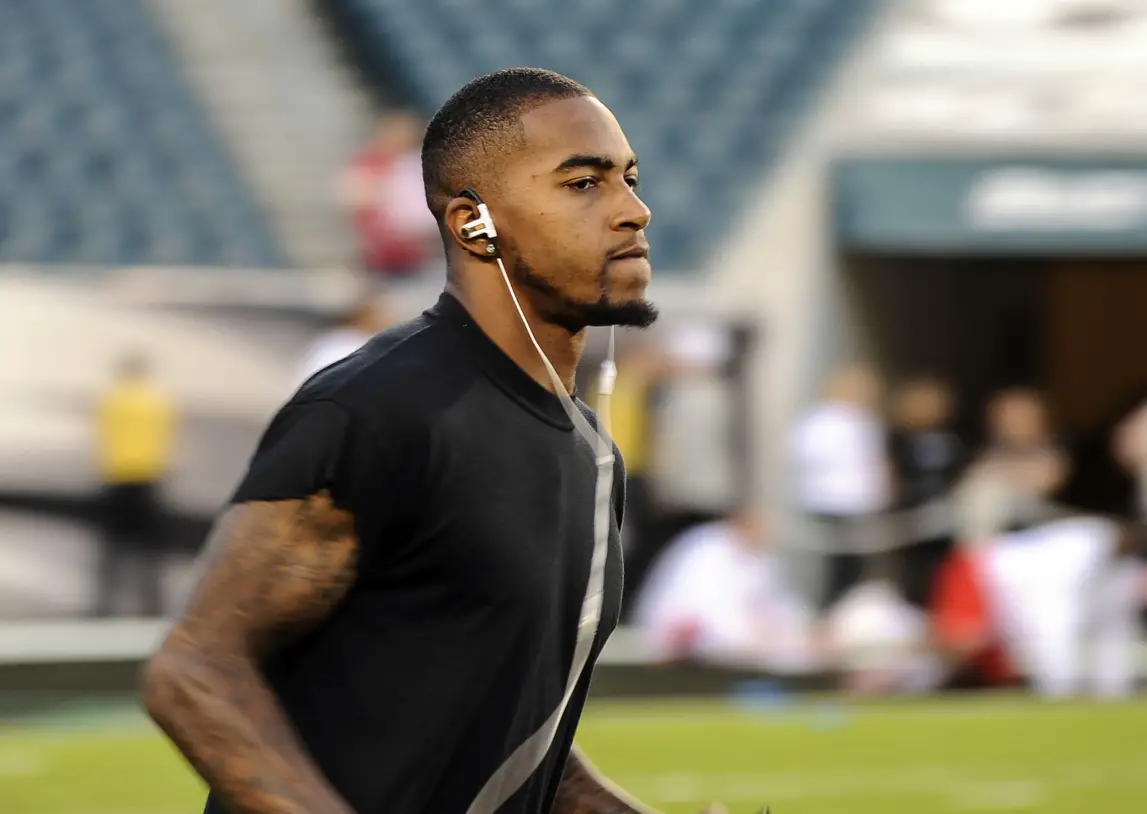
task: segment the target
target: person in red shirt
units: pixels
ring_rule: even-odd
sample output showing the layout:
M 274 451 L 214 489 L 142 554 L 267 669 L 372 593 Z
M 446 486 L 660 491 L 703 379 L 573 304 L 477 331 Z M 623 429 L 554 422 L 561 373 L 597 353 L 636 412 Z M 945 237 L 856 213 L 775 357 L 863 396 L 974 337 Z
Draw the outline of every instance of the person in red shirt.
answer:
M 932 601 L 932 638 L 937 650 L 948 664 L 953 682 L 985 686 L 1006 686 L 1019 680 L 1018 672 L 1008 657 L 994 624 L 992 610 L 975 548 L 955 548 L 936 575 Z
M 426 207 L 421 172 L 420 145 L 422 128 L 420 120 L 412 114 L 397 112 L 384 117 L 378 127 L 374 141 L 354 160 L 343 181 L 343 194 L 360 246 L 362 264 L 367 270 L 392 277 L 410 276 L 422 270 L 436 253 L 438 241 L 437 223 Z
M 957 548 L 938 574 L 931 621 L 932 643 L 945 662 L 950 683 L 959 686 L 1001 686 L 1025 681 L 1042 697 L 1067 697 L 1084 693 L 1107 697 L 1125 697 L 1135 690 L 1136 676 L 1134 664 L 1145 571 L 1140 559 L 1147 545 L 1147 531 L 1141 525 L 1096 517 L 1078 516 L 1048 522 L 1022 531 L 1000 534 L 985 544 Z

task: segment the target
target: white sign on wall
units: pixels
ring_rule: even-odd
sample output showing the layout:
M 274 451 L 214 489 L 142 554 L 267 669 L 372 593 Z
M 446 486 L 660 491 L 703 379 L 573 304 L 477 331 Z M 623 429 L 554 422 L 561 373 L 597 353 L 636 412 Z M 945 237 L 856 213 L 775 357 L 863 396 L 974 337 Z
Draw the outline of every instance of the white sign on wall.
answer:
M 1103 171 L 1069 174 L 1053 170 L 1029 168 L 1011 168 L 986 171 L 973 183 L 966 200 L 966 218 L 975 229 L 997 231 L 1026 230 L 1048 230 L 1121 231 L 1147 225 L 1147 172 L 1127 171 Z

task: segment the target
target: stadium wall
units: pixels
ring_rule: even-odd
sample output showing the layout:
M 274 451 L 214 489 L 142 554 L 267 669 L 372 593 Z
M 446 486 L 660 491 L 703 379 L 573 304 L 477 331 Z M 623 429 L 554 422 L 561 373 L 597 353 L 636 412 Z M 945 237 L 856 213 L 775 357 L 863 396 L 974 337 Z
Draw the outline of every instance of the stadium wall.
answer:
M 829 176 L 831 163 L 848 129 L 849 102 L 861 89 L 865 65 L 872 59 L 871 50 L 894 7 L 886 5 L 876 14 L 850 54 L 844 58 L 800 131 L 789 140 L 787 151 L 760 183 L 761 193 L 740 218 L 723 250 L 714 255 L 706 271 L 706 301 L 751 315 L 765 326 L 767 340 L 753 360 L 752 391 L 757 410 L 753 458 L 760 463 L 760 502 L 776 519 L 782 535 L 791 540 L 809 532 L 790 509 L 792 503 L 784 443 L 796 415 L 815 395 L 824 372 L 847 357 L 863 354 L 864 334 L 848 306 L 832 231 Z M 791 563 L 811 591 L 819 577 L 819 560 L 800 556 Z

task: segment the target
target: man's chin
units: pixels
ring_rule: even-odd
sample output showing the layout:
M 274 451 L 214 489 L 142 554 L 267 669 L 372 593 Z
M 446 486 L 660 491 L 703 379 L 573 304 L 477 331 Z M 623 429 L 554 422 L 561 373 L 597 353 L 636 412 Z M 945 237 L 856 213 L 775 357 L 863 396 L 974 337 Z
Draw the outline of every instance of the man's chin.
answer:
M 651 326 L 658 319 L 659 313 L 654 304 L 644 299 L 637 299 L 618 303 L 602 300 L 592 304 L 579 307 L 580 315 L 586 327 L 603 327 L 610 326 L 644 328 Z

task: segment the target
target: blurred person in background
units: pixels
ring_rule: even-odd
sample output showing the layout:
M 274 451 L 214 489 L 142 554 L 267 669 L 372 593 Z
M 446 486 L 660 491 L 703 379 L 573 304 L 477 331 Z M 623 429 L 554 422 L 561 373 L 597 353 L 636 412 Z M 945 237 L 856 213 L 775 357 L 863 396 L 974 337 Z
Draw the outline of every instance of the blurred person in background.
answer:
M 1147 521 L 1147 401 L 1138 405 L 1116 425 L 1111 441 L 1112 453 L 1115 459 L 1131 477 L 1134 484 L 1134 498 L 1131 510 L 1138 519 Z
M 1040 696 L 1056 698 L 1086 693 L 1111 698 L 1127 697 L 1135 689 L 1135 654 L 1140 632 L 1139 613 L 1143 603 L 1144 567 L 1139 560 L 1147 543 L 1147 531 L 1139 523 L 1119 523 L 1097 517 L 1074 517 L 1001 534 L 989 539 L 970 540 L 956 549 L 939 574 L 932 612 L 932 638 L 945 664 L 945 680 L 966 686 L 1004 686 L 1026 679 Z
M 316 337 L 307 348 L 295 377 L 297 384 L 301 384 L 317 372 L 355 352 L 376 334 L 388 327 L 391 321 L 385 306 L 378 298 L 366 297 L 359 300 L 345 313 L 337 324 Z
M 102 485 L 100 504 L 101 533 L 96 579 L 96 599 L 91 613 L 99 618 L 114 614 L 121 588 L 128 587 L 141 613 L 147 616 L 163 615 L 162 579 L 165 552 L 164 517 L 160 489 L 172 465 L 176 417 L 172 398 L 153 380 L 148 359 L 134 351 L 118 360 L 114 381 L 99 403 L 96 418 L 98 456 Z
M 670 663 L 689 660 L 732 667 L 759 669 L 775 673 L 804 673 L 823 667 L 812 609 L 804 604 L 795 591 L 770 540 L 770 532 L 755 511 L 744 509 L 718 521 L 693 527 L 672 541 L 656 563 L 637 600 L 634 618 L 649 653 L 660 662 Z
M 726 376 L 732 363 L 733 345 L 726 326 L 702 320 L 675 324 L 665 332 L 662 346 L 670 374 L 660 378 L 657 392 L 649 466 L 653 493 L 663 521 L 651 554 L 655 556 L 672 539 L 689 527 L 722 519 L 744 498 L 734 465 L 733 394 Z
M 617 363 L 618 373 L 610 403 L 611 433 L 626 462 L 626 520 L 622 535 L 626 563 L 624 589 L 626 595 L 635 595 L 657 551 L 657 533 L 658 513 L 649 479 L 650 449 L 652 442 L 652 400 L 659 385 L 672 375 L 675 368 L 673 360 L 645 335 L 637 336 L 629 335 L 618 349 Z
M 821 608 L 826 610 L 869 575 L 865 569 L 872 550 L 880 541 L 880 516 L 890 505 L 890 478 L 885 427 L 879 411 L 881 384 L 875 373 L 866 367 L 852 366 L 834 372 L 827 381 L 823 399 L 801 417 L 794 431 L 792 447 L 795 461 L 798 509 L 813 520 L 829 550 Z
M 954 400 L 949 385 L 935 378 L 923 377 L 906 382 L 893 396 L 892 429 L 889 437 L 890 457 L 896 489 L 895 502 L 898 512 L 909 512 L 946 495 L 955 483 L 964 460 L 963 443 L 952 426 Z M 921 536 L 913 531 L 912 515 L 908 514 L 908 524 L 900 524 L 910 545 L 901 551 L 899 573 L 901 590 L 905 598 L 916 607 L 926 608 L 936 572 L 950 551 L 952 540 L 951 534 Z
M 420 148 L 422 124 L 419 118 L 407 112 L 394 112 L 382 118 L 378 125 L 374 141 L 354 160 L 343 181 L 343 196 L 351 215 L 362 253 L 362 263 L 366 270 L 390 277 L 406 277 L 420 272 L 438 253 L 438 224 L 426 209 L 422 182 Z
M 988 443 L 974 460 L 965 479 L 993 483 L 1008 497 L 1008 505 L 1001 510 L 1000 522 L 1004 524 L 1001 529 L 982 529 L 977 533 L 990 534 L 995 531 L 1018 530 L 1031 526 L 1047 516 L 1047 504 L 1064 484 L 1070 472 L 1069 458 L 1053 433 L 1048 406 L 1040 393 L 1028 388 L 1010 388 L 997 393 L 991 400 L 987 409 Z
M 848 695 L 865 696 L 922 692 L 934 689 L 942 672 L 942 663 L 930 643 L 927 613 L 907 603 L 891 580 L 869 578 L 849 591 L 827 611 L 822 623 L 826 653 L 840 677 L 840 689 Z

